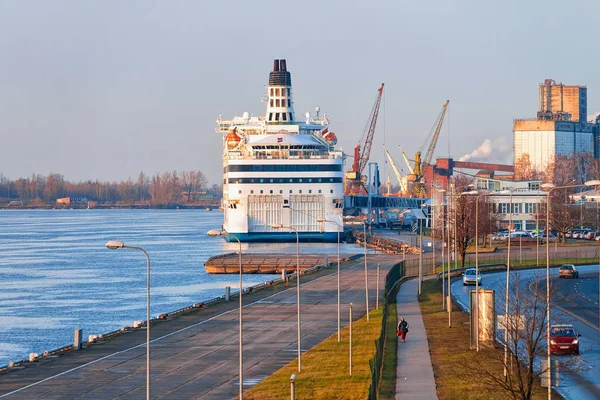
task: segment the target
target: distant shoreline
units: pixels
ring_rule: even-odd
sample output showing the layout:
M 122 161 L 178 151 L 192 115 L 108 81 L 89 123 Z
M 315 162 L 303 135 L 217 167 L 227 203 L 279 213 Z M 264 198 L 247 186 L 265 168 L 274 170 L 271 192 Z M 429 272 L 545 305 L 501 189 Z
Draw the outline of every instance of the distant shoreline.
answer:
M 216 205 L 195 205 L 179 204 L 157 205 L 134 205 L 98 204 L 93 207 L 88 207 L 85 205 L 81 205 L 77 204 L 65 206 L 58 206 L 46 204 L 34 205 L 12 206 L 4 205 L 0 206 L 0 210 L 66 210 L 70 209 L 87 210 L 85 209 L 93 210 L 102 209 L 100 210 L 109 209 L 163 209 L 167 210 L 178 209 L 199 209 L 218 210 L 220 206 Z

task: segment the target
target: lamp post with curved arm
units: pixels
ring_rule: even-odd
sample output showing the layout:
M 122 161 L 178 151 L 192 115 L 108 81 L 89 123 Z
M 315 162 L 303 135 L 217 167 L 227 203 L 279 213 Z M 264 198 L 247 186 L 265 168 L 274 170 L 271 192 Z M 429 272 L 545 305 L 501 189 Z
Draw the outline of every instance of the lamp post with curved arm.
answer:
M 446 298 L 445 294 L 446 290 L 445 285 L 445 271 L 444 273 L 445 261 L 444 249 L 445 241 L 445 214 L 444 210 L 445 202 L 445 196 L 446 190 L 434 188 L 434 190 L 442 194 L 442 204 L 432 205 L 432 209 L 435 209 L 436 206 L 442 206 L 442 211 L 438 214 L 440 214 L 442 223 L 442 235 L 441 240 L 442 244 L 441 253 L 442 275 L 442 310 L 444 311 L 446 307 L 445 306 Z M 433 246 L 434 252 L 433 263 L 434 273 L 435 271 L 435 247 Z M 435 237 L 435 229 L 433 234 Z
M 300 305 L 300 286 L 299 281 L 300 281 L 299 258 L 299 235 L 298 230 L 294 228 L 289 226 L 285 226 L 281 224 L 272 224 L 271 227 L 275 229 L 288 229 L 296 234 L 296 240 L 297 244 L 296 249 L 296 258 L 297 270 L 296 274 L 297 290 L 297 339 L 298 367 L 298 371 L 301 372 L 301 328 Z
M 552 183 L 546 183 L 541 185 L 541 188 L 545 189 L 549 189 L 547 193 L 546 218 L 546 228 L 547 232 L 546 249 L 546 309 L 547 331 L 546 333 L 547 337 L 547 369 L 548 367 L 547 376 L 547 389 L 548 399 L 551 399 L 551 393 L 552 389 L 551 382 L 551 355 L 550 332 L 550 283 L 549 268 L 550 264 L 549 257 L 549 245 L 548 247 L 549 239 L 549 225 L 550 195 L 553 190 L 560 189 L 594 186 L 600 185 L 600 180 L 591 180 L 593 181 L 588 181 L 583 184 L 574 185 L 558 186 Z
M 508 340 L 509 330 L 508 326 L 509 310 L 509 295 L 510 273 L 511 240 L 512 218 L 512 199 L 514 191 L 520 190 L 520 188 L 516 188 L 511 190 L 504 190 L 499 193 L 504 194 L 510 194 L 509 207 L 509 219 L 507 240 L 508 240 L 507 262 L 506 277 L 505 304 L 505 327 L 504 360 L 503 374 L 506 380 L 508 375 L 508 371 L 507 367 L 508 363 Z
M 109 241 L 106 245 L 107 248 L 113 250 L 120 249 L 124 248 L 133 249 L 143 252 L 146 257 L 147 261 L 147 315 L 146 328 L 147 332 L 146 339 L 146 399 L 149 400 L 150 398 L 150 324 L 150 287 L 151 283 L 150 274 L 150 259 L 148 254 L 145 250 L 140 247 L 132 246 L 126 246 L 123 242 L 117 241 Z
M 338 229 L 337 256 L 337 324 L 338 342 L 341 341 L 340 310 L 341 305 L 340 300 L 340 231 L 343 227 L 337 222 L 332 220 L 328 220 L 324 218 L 318 218 L 317 221 L 321 223 L 332 223 L 336 225 Z
M 367 259 L 367 240 L 366 229 L 367 223 L 365 220 L 363 224 L 364 230 L 364 260 L 365 280 L 366 302 L 366 311 L 367 321 L 371 320 L 370 319 L 369 313 L 368 292 L 368 280 Z
M 239 246 L 239 399 L 243 400 L 243 342 L 242 338 L 243 328 L 242 311 L 243 307 L 242 298 L 243 289 L 242 266 L 242 250 L 241 241 L 235 236 L 226 232 L 218 230 L 211 230 L 207 232 L 207 236 L 223 236 L 230 237 L 234 239 L 238 242 Z
M 476 195 L 475 220 L 475 276 L 476 287 L 475 302 L 475 321 L 476 343 L 476 351 L 480 351 L 479 342 L 479 318 L 480 314 L 479 307 L 479 271 L 478 248 L 478 238 L 479 240 L 478 231 L 479 210 L 478 206 L 480 197 L 488 195 L 487 193 L 480 193 L 476 190 L 468 192 L 464 192 L 464 194 Z

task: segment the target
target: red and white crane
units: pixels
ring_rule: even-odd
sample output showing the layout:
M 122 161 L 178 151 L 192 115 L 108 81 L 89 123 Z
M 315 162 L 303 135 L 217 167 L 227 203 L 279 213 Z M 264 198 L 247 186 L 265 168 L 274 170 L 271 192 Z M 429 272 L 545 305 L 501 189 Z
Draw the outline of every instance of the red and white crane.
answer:
M 358 145 L 354 148 L 354 160 L 351 171 L 346 172 L 345 177 L 345 194 L 350 195 L 367 194 L 366 186 L 363 180 L 363 172 L 367 164 L 369 159 L 378 116 L 382 95 L 384 87 L 384 83 L 382 83 L 377 95 L 366 126 Z M 361 151 L 361 143 L 364 137 L 364 144 Z

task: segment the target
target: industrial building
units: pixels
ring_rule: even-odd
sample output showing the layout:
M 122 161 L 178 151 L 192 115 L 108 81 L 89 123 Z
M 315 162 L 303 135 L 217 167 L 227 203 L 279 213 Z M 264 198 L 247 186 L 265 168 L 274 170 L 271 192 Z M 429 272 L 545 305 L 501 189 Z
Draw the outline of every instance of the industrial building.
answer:
M 598 135 L 599 121 L 587 122 L 587 88 L 583 86 L 567 86 L 550 79 L 546 79 L 543 84 L 539 84 L 539 104 L 536 119 L 518 119 L 514 121 L 514 153 L 515 161 L 519 160 L 524 154 L 528 154 L 533 168 L 538 171 L 543 171 L 547 164 L 553 161 L 557 155 L 569 155 L 575 153 L 591 153 L 598 159 Z

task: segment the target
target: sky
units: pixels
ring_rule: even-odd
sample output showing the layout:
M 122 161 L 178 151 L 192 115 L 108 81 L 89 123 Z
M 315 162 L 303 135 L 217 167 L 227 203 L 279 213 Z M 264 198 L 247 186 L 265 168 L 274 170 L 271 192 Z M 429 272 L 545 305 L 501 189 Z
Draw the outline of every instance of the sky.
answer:
M 548 77 L 565 84 L 587 85 L 589 114 L 600 111 L 600 78 L 595 40 L 600 36 L 600 2 L 573 0 L 568 4 L 555 0 L 485 2 L 480 0 L 280 1 L 222 1 L 0 0 L 0 173 L 12 180 L 36 174 L 61 173 L 67 181 L 135 179 L 141 171 L 151 175 L 166 171 L 202 170 L 212 184 L 221 182 L 222 137 L 214 131 L 219 113 L 227 120 L 246 111 L 258 116 L 266 113 L 262 99 L 274 58 L 285 58 L 292 77 L 296 114 L 300 116 L 318 106 L 327 116 L 343 150 L 350 154 L 360 140 L 381 82 L 386 84 L 370 161 L 379 162 L 383 175 L 390 171 L 384 160 L 384 142 L 400 167 L 406 170 L 398 148 L 400 144 L 410 157 L 422 146 L 446 100 L 451 100 L 434 156 L 512 163 L 512 119 L 536 117 L 538 84 Z

